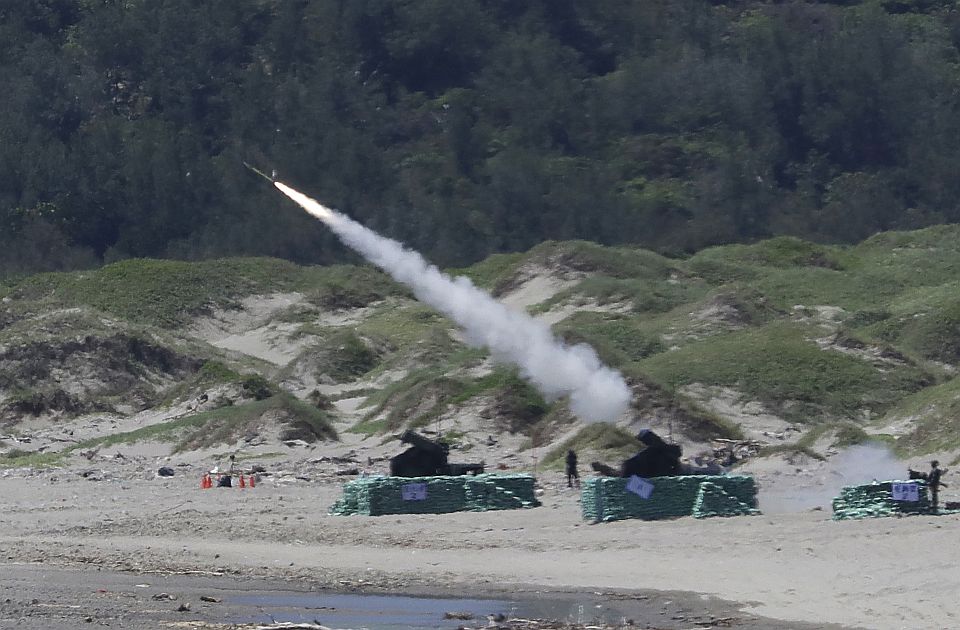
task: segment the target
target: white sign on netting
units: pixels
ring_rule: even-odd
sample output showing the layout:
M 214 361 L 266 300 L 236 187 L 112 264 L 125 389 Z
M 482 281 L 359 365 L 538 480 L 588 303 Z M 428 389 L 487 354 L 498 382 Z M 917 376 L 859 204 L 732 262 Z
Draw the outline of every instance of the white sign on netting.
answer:
M 910 501 L 914 502 L 919 501 L 919 489 L 918 484 L 910 482 L 904 483 L 892 483 L 892 499 L 896 501 Z
M 402 499 L 405 501 L 421 501 L 427 498 L 427 483 L 412 483 L 402 485 L 401 488 Z
M 626 489 L 643 499 L 649 499 L 652 494 L 654 487 L 652 483 L 645 479 L 635 475 L 632 475 L 629 479 L 626 485 Z

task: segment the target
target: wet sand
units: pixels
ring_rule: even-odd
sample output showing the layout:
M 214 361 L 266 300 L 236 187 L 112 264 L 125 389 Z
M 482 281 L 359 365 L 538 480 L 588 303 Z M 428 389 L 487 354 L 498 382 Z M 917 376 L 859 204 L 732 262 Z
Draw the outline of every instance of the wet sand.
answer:
M 0 564 L 3 580 L 3 599 L 0 603 L 0 626 L 37 630 L 70 630 L 80 627 L 117 626 L 128 628 L 186 627 L 197 628 L 242 628 L 271 623 L 319 623 L 331 628 L 367 628 L 371 630 L 483 628 L 496 618 L 505 624 L 534 620 L 561 621 L 568 627 L 652 628 L 671 630 L 690 628 L 741 628 L 757 630 L 810 630 L 842 626 L 792 623 L 743 614 L 736 604 L 689 593 L 671 592 L 612 592 L 548 590 L 526 584 L 472 593 L 456 593 L 446 585 L 401 596 L 369 588 L 347 593 L 309 589 L 301 581 L 227 576 L 210 577 L 172 574 L 133 574 L 79 567 L 67 568 L 36 564 Z M 462 613 L 470 613 L 469 618 L 452 618 Z

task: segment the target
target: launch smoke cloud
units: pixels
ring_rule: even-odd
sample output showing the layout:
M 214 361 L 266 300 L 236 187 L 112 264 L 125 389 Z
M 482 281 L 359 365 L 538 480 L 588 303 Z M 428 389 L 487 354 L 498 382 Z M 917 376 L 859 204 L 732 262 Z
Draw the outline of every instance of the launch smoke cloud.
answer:
M 583 344 L 568 346 L 555 338 L 547 325 L 523 313 L 509 309 L 475 286 L 465 277 L 450 277 L 428 262 L 418 253 L 404 248 L 399 242 L 380 236 L 362 225 L 279 182 L 273 182 L 276 187 L 310 214 L 324 222 L 343 242 L 398 281 L 411 288 L 417 298 L 447 316 L 462 328 L 469 344 L 489 349 L 495 360 L 512 363 L 520 369 L 522 376 L 530 382 L 550 401 L 568 395 L 572 411 L 582 419 L 590 421 L 611 421 L 627 410 L 631 392 L 619 373 L 602 364 L 592 347 Z

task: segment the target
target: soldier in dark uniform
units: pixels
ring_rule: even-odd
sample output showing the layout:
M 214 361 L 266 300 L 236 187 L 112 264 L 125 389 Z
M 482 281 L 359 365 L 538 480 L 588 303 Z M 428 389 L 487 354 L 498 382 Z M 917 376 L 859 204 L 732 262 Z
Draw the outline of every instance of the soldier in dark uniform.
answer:
M 939 488 L 946 485 L 941 482 L 941 476 L 946 471 L 939 469 L 939 463 L 936 459 L 931 462 L 931 469 L 929 473 L 927 473 L 926 478 L 930 490 L 932 507 L 934 512 L 938 512 L 938 498 Z
M 568 487 L 573 487 L 573 483 L 575 480 L 578 488 L 580 485 L 579 476 L 577 468 L 577 456 L 574 450 L 570 449 L 566 456 L 566 470 L 568 483 Z

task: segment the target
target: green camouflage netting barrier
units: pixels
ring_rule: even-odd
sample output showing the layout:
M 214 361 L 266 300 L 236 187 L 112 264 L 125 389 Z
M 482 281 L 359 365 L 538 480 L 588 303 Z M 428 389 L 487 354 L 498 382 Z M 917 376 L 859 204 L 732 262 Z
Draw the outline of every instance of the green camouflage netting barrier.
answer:
M 527 508 L 536 507 L 540 505 L 534 494 L 534 477 L 527 475 L 505 475 L 483 474 L 474 476 L 445 476 L 406 478 L 400 477 L 377 477 L 357 479 L 344 484 L 343 495 L 330 509 L 330 514 L 343 515 L 373 515 L 421 513 L 437 514 L 464 511 L 480 511 Z
M 473 511 L 481 511 L 528 508 L 540 506 L 540 502 L 535 498 L 534 491 L 535 478 L 528 475 L 498 475 L 486 474 L 466 478 L 466 491 L 467 509 Z
M 758 513 L 756 496 L 757 488 L 754 479 L 748 476 L 711 476 L 699 475 L 691 476 L 650 478 L 646 480 L 654 486 L 651 495 L 646 500 L 627 489 L 628 478 L 597 477 L 584 480 L 581 497 L 583 519 L 595 522 L 635 518 L 649 520 L 693 516 L 700 518 L 716 516 L 733 516 Z
M 700 486 L 693 508 L 692 516 L 699 518 L 733 516 L 759 513 L 754 506 L 756 502 L 755 495 L 750 504 L 744 502 L 726 492 L 721 484 L 705 480 Z
M 926 482 L 921 480 L 899 481 L 894 480 L 842 488 L 839 497 L 833 499 L 833 520 L 839 520 L 891 516 L 897 515 L 930 513 L 931 509 Z M 893 484 L 905 484 L 912 483 L 917 485 L 919 501 L 899 501 L 893 499 Z

